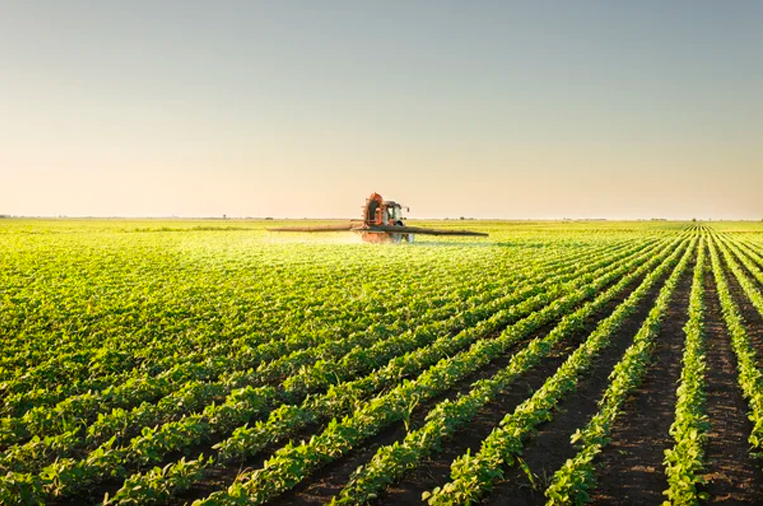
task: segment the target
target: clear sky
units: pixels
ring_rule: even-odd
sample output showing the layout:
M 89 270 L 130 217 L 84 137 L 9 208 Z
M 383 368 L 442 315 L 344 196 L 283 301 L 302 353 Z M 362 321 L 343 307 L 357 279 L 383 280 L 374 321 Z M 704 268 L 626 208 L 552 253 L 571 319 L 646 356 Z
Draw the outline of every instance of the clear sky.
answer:
M 411 217 L 458 217 L 541 218 L 572 217 L 763 218 L 763 0 L 516 1 L 317 1 L 5 0 L 0 3 L 0 214 L 41 215 L 357 217 L 365 197 L 373 191 L 411 206 Z

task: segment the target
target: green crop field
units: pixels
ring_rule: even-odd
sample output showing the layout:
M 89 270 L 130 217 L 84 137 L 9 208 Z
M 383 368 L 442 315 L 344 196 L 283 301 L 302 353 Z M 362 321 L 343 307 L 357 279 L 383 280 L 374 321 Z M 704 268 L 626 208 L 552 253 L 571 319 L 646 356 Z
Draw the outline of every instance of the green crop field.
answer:
M 761 504 L 763 489 L 731 486 L 755 478 L 763 464 L 754 456 L 763 452 L 763 223 L 590 222 L 468 222 L 468 228 L 490 234 L 489 238 L 417 238 L 416 244 L 366 245 L 350 234 L 271 233 L 265 230 L 273 221 L 219 220 L 0 220 L 0 231 L 0 504 L 108 505 L 157 504 L 233 505 L 254 504 L 585 504 L 691 504 L 719 498 Z M 465 229 L 461 220 L 418 224 Z

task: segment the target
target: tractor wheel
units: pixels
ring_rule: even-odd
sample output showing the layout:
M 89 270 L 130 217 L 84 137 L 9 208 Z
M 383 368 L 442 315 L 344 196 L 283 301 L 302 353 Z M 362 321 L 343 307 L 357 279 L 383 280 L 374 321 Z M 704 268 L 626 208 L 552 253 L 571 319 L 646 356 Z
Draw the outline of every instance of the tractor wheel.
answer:
M 405 239 L 407 240 L 406 236 L 408 235 L 406 234 L 391 232 L 390 235 L 392 238 L 392 242 L 395 243 L 400 243 Z M 403 227 L 404 225 L 405 224 L 401 221 L 399 220 L 393 224 L 397 227 Z

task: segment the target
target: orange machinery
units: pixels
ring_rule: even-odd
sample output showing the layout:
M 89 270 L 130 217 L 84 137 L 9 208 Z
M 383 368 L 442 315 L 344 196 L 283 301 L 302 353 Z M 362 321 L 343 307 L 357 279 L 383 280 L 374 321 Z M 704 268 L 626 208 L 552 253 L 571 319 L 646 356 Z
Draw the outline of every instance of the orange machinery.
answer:
M 282 232 L 323 232 L 352 231 L 361 234 L 362 239 L 366 242 L 379 243 L 388 243 L 413 242 L 416 234 L 424 235 L 479 236 L 485 237 L 489 234 L 465 230 L 434 229 L 419 227 L 409 227 L 404 224 L 403 206 L 393 201 L 385 201 L 380 194 L 374 192 L 366 200 L 363 210 L 363 217 L 361 221 L 354 220 L 347 224 L 307 227 L 292 227 L 268 228 L 269 231 Z M 406 207 L 406 211 L 410 210 Z

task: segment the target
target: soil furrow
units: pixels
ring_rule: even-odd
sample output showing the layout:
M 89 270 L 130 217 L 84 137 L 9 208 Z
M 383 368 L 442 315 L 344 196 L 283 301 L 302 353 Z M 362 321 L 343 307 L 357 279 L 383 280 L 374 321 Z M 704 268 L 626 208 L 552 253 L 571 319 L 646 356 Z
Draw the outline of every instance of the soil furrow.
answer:
M 320 470 L 315 475 L 274 501 L 274 504 L 321 504 L 340 490 L 349 477 L 351 472 L 371 458 L 378 448 L 401 439 L 405 436 L 405 427 L 403 423 L 398 423 L 369 440 L 366 444 Z M 461 380 L 450 390 L 415 407 L 411 414 L 410 427 L 415 428 L 421 426 L 427 413 L 438 403 L 445 399 L 456 397 L 460 393 L 468 390 L 474 381 L 491 376 L 506 365 L 515 352 L 520 349 L 532 339 L 546 333 L 558 324 L 559 319 L 555 319 L 513 346 L 507 354 L 490 363 L 488 366 Z M 176 504 L 182 504 L 189 500 L 203 497 L 216 490 L 227 487 L 242 468 L 258 469 L 283 445 L 284 441 L 267 449 L 256 456 L 249 459 L 241 466 L 216 469 L 211 480 L 196 483 L 190 491 L 180 495 Z M 290 439 L 294 441 L 308 440 L 312 436 L 320 433 L 327 424 L 313 424 L 300 431 L 298 435 Z M 498 337 L 508 324 L 486 335 L 482 339 L 492 339 Z M 196 456 L 200 451 L 197 447 L 192 454 Z
M 449 479 L 451 462 L 457 457 L 469 450 L 473 453 L 478 451 L 482 442 L 506 414 L 511 412 L 545 382 L 574 349 L 595 327 L 598 322 L 610 314 L 632 291 L 642 279 L 638 279 L 618 298 L 589 320 L 586 330 L 582 332 L 566 346 L 558 350 L 552 358 L 546 360 L 523 377 L 523 381 L 518 383 L 497 401 L 486 406 L 471 424 L 446 443 L 444 451 L 434 455 L 412 473 L 401 483 L 391 488 L 388 495 L 379 502 L 386 505 L 409 504 L 420 504 L 422 493 L 442 484 Z M 555 422 L 558 417 L 564 419 L 566 424 L 573 423 L 579 415 L 583 424 L 588 411 L 580 405 L 588 402 L 595 407 L 589 386 L 603 390 L 609 370 L 629 344 L 657 296 L 658 287 L 654 287 L 647 295 L 613 340 L 604 357 L 596 358 L 592 369 L 594 378 L 582 379 L 580 390 L 562 403 L 552 422 L 541 427 L 538 438 L 527 445 L 527 450 L 523 457 L 533 471 L 542 476 L 544 461 L 554 456 L 559 450 L 559 431 L 566 432 L 560 439 L 568 446 L 569 432 L 564 430 L 564 425 L 557 427 Z M 525 495 L 532 494 L 528 480 L 520 470 L 510 468 L 507 480 L 497 485 L 495 493 L 487 500 L 497 504 L 504 504 L 508 496 L 521 505 Z M 617 357 L 613 362 L 609 357 Z
M 722 314 L 714 279 L 709 271 L 705 276 L 705 296 L 706 312 L 705 319 L 707 375 L 707 413 L 711 424 L 705 450 L 707 490 L 710 497 L 707 504 L 763 504 L 763 475 L 749 454 L 749 445 L 747 439 L 753 427 L 747 417 L 748 406 L 737 383 L 736 361 Z
M 653 353 L 653 359 L 641 385 L 624 407 L 612 429 L 610 443 L 597 458 L 600 464 L 597 481 L 597 487 L 592 496 L 595 503 L 605 505 L 648 504 L 659 504 L 664 498 L 663 493 L 668 487 L 663 465 L 665 449 L 672 447 L 674 441 L 668 432 L 675 417 L 676 389 L 681 373 L 681 361 L 685 337 L 683 328 L 687 321 L 693 271 L 696 259 L 687 266 L 672 298 L 658 335 Z
M 215 491 L 226 488 L 231 484 L 241 470 L 261 468 L 266 460 L 270 458 L 276 450 L 283 446 L 286 440 L 259 453 L 242 464 L 238 463 L 223 467 L 216 467 L 209 472 L 209 478 L 194 484 L 191 490 L 178 495 L 170 504 L 183 504 L 188 501 L 202 498 Z M 57 506 L 73 506 L 83 504 L 94 504 L 101 500 L 106 492 L 112 497 L 121 488 L 123 481 L 116 479 L 109 479 L 86 491 L 81 494 L 55 502 Z M 178 460 L 184 456 L 189 460 L 204 456 L 215 455 L 214 445 L 228 438 L 230 433 L 214 435 L 205 443 L 180 451 L 169 453 L 158 466 L 162 467 Z M 290 439 L 294 441 L 306 440 L 323 430 L 327 424 L 316 423 L 303 428 Z M 482 339 L 491 339 L 496 337 L 511 324 L 506 324 L 485 335 Z M 460 326 L 449 331 L 452 338 L 466 327 Z M 553 328 L 556 322 L 548 324 L 549 328 Z M 523 345 L 526 341 L 519 342 L 517 346 Z M 133 467 L 130 472 L 138 471 Z
M 406 431 L 403 424 L 396 424 L 345 457 L 327 466 L 310 479 L 272 503 L 280 505 L 312 505 L 323 504 L 342 489 L 353 471 L 370 460 L 380 446 L 391 444 L 404 438 Z M 482 423 L 482 419 L 502 418 L 505 414 L 541 386 L 547 377 L 554 372 L 572 350 L 566 346 L 560 346 L 551 357 L 529 372 L 516 382 L 512 392 L 517 392 L 510 401 L 499 402 L 484 409 L 485 416 L 480 415 L 480 422 L 470 424 L 468 431 L 470 435 L 476 433 L 478 425 L 483 426 L 482 431 L 487 435 L 497 422 Z M 452 399 L 471 390 L 471 385 L 477 380 L 491 377 L 500 370 L 506 367 L 516 351 L 522 348 L 528 342 L 536 337 L 545 335 L 559 323 L 560 319 L 555 319 L 526 339 L 512 347 L 511 351 L 475 373 L 460 381 L 446 393 L 423 403 L 413 413 L 410 424 L 411 428 L 419 428 L 425 421 L 426 414 L 440 402 L 446 399 Z M 592 331 L 596 322 L 610 313 L 637 285 L 644 277 L 640 278 L 625 288 L 623 294 L 596 315 L 589 318 L 588 326 Z M 411 493 L 404 493 L 405 499 L 393 497 L 391 504 L 415 503 L 420 505 L 422 491 L 417 488 Z M 588 334 L 581 331 L 577 339 Z M 602 291 L 615 284 L 615 281 L 607 285 Z M 450 466 L 451 458 L 442 464 Z M 457 436 L 457 444 L 464 438 Z
M 321 504 L 340 491 L 355 469 L 369 460 L 380 446 L 387 445 L 404 438 L 406 431 L 404 424 L 400 423 L 387 429 L 356 450 L 325 467 L 280 498 L 275 499 L 274 504 Z M 453 399 L 458 395 L 469 391 L 474 381 L 492 376 L 507 365 L 513 354 L 533 338 L 546 334 L 558 324 L 561 318 L 557 318 L 512 347 L 508 353 L 458 383 L 446 393 L 429 400 L 414 409 L 409 425 L 414 428 L 421 426 L 427 413 L 438 403 L 445 399 Z M 195 483 L 189 491 L 180 494 L 168 504 L 181 504 L 205 496 L 214 491 L 226 488 L 243 468 L 259 469 L 282 444 L 278 444 L 254 457 L 243 464 L 213 469 L 202 481 Z M 561 363 L 571 350 L 561 348 L 548 361 L 549 371 L 540 373 L 537 378 L 530 376 L 517 382 L 516 390 L 522 394 L 516 405 L 533 392 Z M 60 502 L 59 504 L 76 504 L 97 502 L 107 491 L 111 496 L 121 487 L 121 480 L 108 480 L 86 493 Z M 223 438 L 218 436 L 211 442 L 188 449 L 187 458 L 196 458 L 201 452 L 205 455 L 214 454 L 210 446 Z M 315 424 L 302 430 L 292 439 L 298 441 L 309 438 L 322 430 L 324 424 Z M 167 456 L 161 465 L 175 461 L 183 454 L 178 452 Z M 624 298 L 624 294 L 606 310 L 608 315 Z M 505 327 L 488 334 L 483 338 L 496 338 Z M 624 292 L 630 293 L 637 285 L 633 282 Z M 615 284 L 616 280 L 603 287 L 603 291 Z M 595 322 L 601 316 L 597 316 L 590 321 Z M 505 409 L 498 418 L 505 414 Z
M 362 447 L 335 462 L 331 463 L 293 490 L 288 492 L 281 498 L 275 500 L 273 504 L 321 504 L 340 490 L 352 471 L 370 459 L 380 446 L 391 444 L 405 436 L 405 424 L 399 423 L 389 428 L 370 440 Z M 228 487 L 241 469 L 258 469 L 285 443 L 281 442 L 267 449 L 256 456 L 249 459 L 242 465 L 231 466 L 224 468 L 216 468 L 208 480 L 195 483 L 190 491 L 180 494 L 172 504 L 183 504 L 187 501 L 204 497 L 210 493 Z M 458 382 L 454 388 L 445 393 L 415 407 L 411 415 L 410 426 L 414 428 L 420 426 L 429 410 L 442 400 L 455 397 L 460 392 L 466 390 L 471 383 L 484 377 L 489 377 L 507 364 L 514 352 L 522 347 L 531 339 L 546 332 L 555 326 L 559 321 L 555 320 L 518 343 L 504 356 L 472 375 Z M 325 428 L 325 424 L 313 424 L 301 430 L 299 434 L 290 439 L 294 441 L 308 440 L 312 436 L 319 433 Z M 500 330 L 483 337 L 486 339 L 498 337 Z M 191 454 L 196 455 L 202 451 L 197 447 Z M 206 455 L 210 446 L 206 445 Z
M 380 447 L 402 440 L 406 434 L 405 424 L 400 423 L 388 428 L 359 448 L 322 469 L 312 477 L 274 501 L 273 504 L 286 505 L 312 505 L 323 504 L 340 491 L 354 470 L 369 461 Z M 475 373 L 460 381 L 449 391 L 423 403 L 413 410 L 409 424 L 412 429 L 418 428 L 424 424 L 427 413 L 443 400 L 456 398 L 458 395 L 470 391 L 472 383 L 480 379 L 491 377 L 501 369 L 507 366 L 512 356 L 532 339 L 547 333 L 558 324 L 558 319 L 532 334 L 526 339 L 514 345 L 509 352 Z M 524 390 L 532 392 L 532 385 L 527 384 Z
M 526 469 L 516 466 L 509 470 L 503 480 L 499 482 L 484 503 L 496 506 L 505 504 L 508 497 L 512 499 L 510 503 L 520 505 L 541 504 L 545 502 L 544 491 L 547 487 L 554 472 L 568 459 L 575 455 L 575 450 L 570 443 L 570 437 L 576 429 L 585 425 L 598 408 L 597 402 L 609 384 L 608 377 L 615 364 L 619 361 L 654 304 L 660 288 L 669 275 L 667 272 L 655 285 L 641 302 L 636 312 L 626 321 L 617 334 L 613 336 L 610 346 L 600 355 L 595 358 L 590 369 L 581 379 L 576 390 L 561 402 L 551 421 L 539 427 L 538 433 L 535 438 L 526 444 L 522 458 Z
M 568 459 L 575 455 L 575 449 L 570 443 L 570 437 L 576 429 L 585 425 L 598 409 L 597 402 L 609 384 L 608 377 L 614 365 L 618 362 L 638 331 L 654 304 L 659 291 L 669 274 L 667 272 L 655 285 L 641 302 L 635 312 L 612 338 L 610 346 L 594 359 L 592 366 L 579 382 L 577 390 L 561 402 L 551 421 L 540 426 L 537 435 L 526 444 L 522 458 L 526 469 L 516 466 L 510 469 L 502 481 L 498 483 L 484 504 L 501 505 L 506 503 L 507 498 L 511 498 L 511 503 L 519 505 L 541 504 L 545 502 L 544 491 L 547 487 L 554 472 Z

